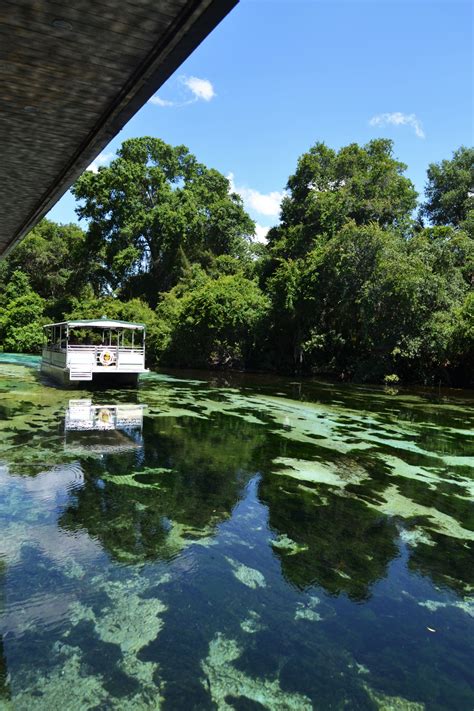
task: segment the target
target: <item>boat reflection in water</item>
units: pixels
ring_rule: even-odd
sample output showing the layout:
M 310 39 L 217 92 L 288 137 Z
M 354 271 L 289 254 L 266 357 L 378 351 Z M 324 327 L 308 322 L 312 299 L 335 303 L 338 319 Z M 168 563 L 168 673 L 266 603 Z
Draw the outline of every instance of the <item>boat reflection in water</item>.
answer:
M 110 454 L 140 449 L 143 447 L 143 416 L 144 406 L 137 404 L 92 404 L 91 399 L 71 399 L 65 414 L 64 429 L 66 450 L 83 451 Z

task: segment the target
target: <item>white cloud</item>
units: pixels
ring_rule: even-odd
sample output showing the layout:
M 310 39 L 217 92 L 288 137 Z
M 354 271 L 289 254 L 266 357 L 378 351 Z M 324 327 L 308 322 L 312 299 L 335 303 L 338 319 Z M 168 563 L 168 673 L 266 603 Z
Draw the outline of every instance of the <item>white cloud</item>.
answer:
M 254 242 L 259 242 L 265 244 L 267 243 L 267 235 L 270 228 L 256 223 L 255 231 L 255 235 L 253 239 Z
M 157 95 L 153 95 L 149 100 L 150 103 L 163 107 L 166 107 L 175 105 L 173 101 L 171 101 L 163 99 Z
M 189 105 L 201 100 L 208 102 L 217 95 L 212 84 L 208 79 L 204 79 L 192 76 L 188 77 L 183 75 L 179 77 L 179 81 L 185 88 L 185 95 L 189 96 L 189 92 L 192 98 L 188 98 L 182 101 L 164 99 L 157 95 L 152 96 L 149 100 L 149 103 L 163 107 L 181 107 Z
M 425 138 L 425 134 L 422 125 L 421 121 L 417 118 L 415 114 L 405 114 L 401 112 L 394 112 L 390 113 L 382 113 L 375 116 L 370 119 L 369 124 L 373 126 L 377 126 L 396 125 L 394 126 L 406 125 L 411 126 L 414 130 L 416 135 L 420 138 Z
M 97 173 L 100 166 L 103 166 L 109 163 L 114 154 L 111 152 L 109 153 L 100 153 L 90 165 L 88 166 L 87 170 L 92 172 Z
M 273 191 L 268 193 L 262 193 L 257 190 L 243 186 L 237 186 L 234 181 L 234 175 L 231 173 L 227 176 L 230 183 L 231 192 L 234 192 L 240 195 L 247 209 L 251 209 L 260 214 L 267 216 L 275 217 L 279 216 L 281 202 L 286 192 Z
M 195 100 L 200 100 L 209 101 L 217 95 L 212 84 L 209 80 L 192 76 L 188 77 L 183 76 L 179 78 L 185 86 L 191 91 L 195 98 Z

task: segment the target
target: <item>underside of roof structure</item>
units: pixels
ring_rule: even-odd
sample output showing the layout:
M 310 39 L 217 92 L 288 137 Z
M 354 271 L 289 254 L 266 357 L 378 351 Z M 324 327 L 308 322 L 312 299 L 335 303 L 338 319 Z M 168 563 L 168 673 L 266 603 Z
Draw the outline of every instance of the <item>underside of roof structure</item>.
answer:
M 67 0 L 1 0 L 0 10 L 0 257 L 5 255 L 24 236 L 67 190 L 74 181 L 128 121 L 191 53 L 239 0 Z

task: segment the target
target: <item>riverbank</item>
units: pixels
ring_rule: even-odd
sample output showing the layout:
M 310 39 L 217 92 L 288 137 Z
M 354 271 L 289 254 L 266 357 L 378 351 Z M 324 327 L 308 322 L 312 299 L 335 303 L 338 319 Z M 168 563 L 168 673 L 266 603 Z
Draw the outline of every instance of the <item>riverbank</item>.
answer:
M 234 370 L 215 370 L 176 368 L 163 367 L 152 370 L 153 373 L 169 375 L 179 377 L 183 376 L 205 381 L 217 386 L 244 387 L 265 383 L 276 385 L 286 383 L 286 389 L 293 394 L 298 391 L 299 397 L 304 398 L 306 394 L 311 397 L 312 387 L 345 387 L 359 389 L 364 392 L 380 391 L 388 395 L 408 394 L 421 395 L 441 401 L 453 398 L 474 402 L 474 388 L 453 388 L 436 386 L 414 385 L 398 383 L 386 385 L 378 383 L 351 383 L 329 378 L 320 378 L 309 375 L 294 375 L 271 372 L 244 371 Z M 26 354 L 12 354 L 0 352 L 0 363 L 15 363 L 29 367 L 39 368 L 41 356 Z

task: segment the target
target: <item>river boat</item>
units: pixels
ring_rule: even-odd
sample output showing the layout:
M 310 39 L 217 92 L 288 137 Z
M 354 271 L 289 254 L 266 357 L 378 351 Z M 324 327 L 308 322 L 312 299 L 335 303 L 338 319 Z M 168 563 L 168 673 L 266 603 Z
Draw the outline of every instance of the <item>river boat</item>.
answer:
M 44 325 L 44 344 L 42 354 L 41 371 L 60 384 L 69 386 L 93 381 L 95 383 L 107 386 L 137 385 L 140 374 L 148 372 L 145 366 L 145 347 L 146 329 L 144 324 L 113 320 L 104 317 L 97 320 L 73 320 Z

